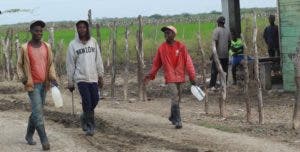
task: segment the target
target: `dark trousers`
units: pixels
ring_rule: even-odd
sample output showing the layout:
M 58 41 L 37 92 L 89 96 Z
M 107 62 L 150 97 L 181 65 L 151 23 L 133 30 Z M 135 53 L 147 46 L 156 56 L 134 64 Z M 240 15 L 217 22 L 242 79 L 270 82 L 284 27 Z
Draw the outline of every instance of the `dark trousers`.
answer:
M 93 112 L 98 103 L 100 98 L 99 97 L 98 86 L 96 82 L 92 83 L 84 82 L 80 82 L 77 84 L 82 100 L 82 108 L 85 113 L 89 112 Z
M 237 80 L 236 75 L 237 68 L 239 64 L 233 64 L 232 67 L 232 73 L 233 81 L 235 84 Z
M 269 48 L 268 51 L 269 57 L 275 57 L 280 56 L 280 53 L 278 48 Z
M 212 62 L 211 71 L 211 78 L 209 87 L 214 87 L 216 84 L 217 77 L 218 75 L 218 71 L 215 61 Z M 227 75 L 228 71 L 228 65 L 229 59 L 227 58 L 218 59 L 220 60 L 220 63 L 224 71 L 225 73 L 226 71 L 226 80 L 227 82 L 228 73 Z

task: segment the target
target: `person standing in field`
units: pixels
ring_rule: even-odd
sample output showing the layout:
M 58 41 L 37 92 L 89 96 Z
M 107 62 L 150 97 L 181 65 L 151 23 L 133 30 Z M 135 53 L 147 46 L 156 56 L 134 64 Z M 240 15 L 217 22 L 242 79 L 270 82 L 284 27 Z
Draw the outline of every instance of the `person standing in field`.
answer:
M 97 41 L 90 35 L 90 31 L 88 21 L 81 20 L 76 23 L 77 34 L 75 39 L 71 41 L 68 48 L 68 52 L 66 58 L 66 64 L 68 80 L 68 87 L 69 91 L 73 92 L 75 88 L 75 84 L 77 84 L 82 101 L 82 108 L 83 112 L 80 117 L 81 125 L 82 128 L 88 136 L 93 136 L 95 129 L 95 125 L 94 110 L 100 100 L 99 95 L 99 91 L 98 87 L 101 89 L 103 86 L 103 78 L 104 71 L 102 59 L 99 47 Z
M 271 57 L 280 56 L 279 45 L 279 40 L 278 27 L 279 26 L 275 25 L 275 17 L 274 15 L 270 15 L 269 17 L 269 21 L 270 25 L 265 28 L 263 36 L 266 43 L 268 47 L 268 51 L 269 57 Z
M 32 37 L 30 41 L 22 45 L 17 64 L 17 69 L 18 75 L 24 85 L 26 90 L 28 91 L 28 95 L 30 99 L 31 107 L 31 114 L 28 121 L 27 132 L 25 138 L 29 145 L 34 145 L 37 143 L 32 139 L 36 129 L 39 136 L 42 146 L 42 150 L 50 150 L 50 145 L 46 133 L 44 125 L 43 111 L 43 107 L 45 103 L 46 91 L 50 89 L 50 85 L 54 85 L 57 86 L 57 79 L 53 61 L 53 56 L 51 48 L 49 44 L 41 40 L 43 35 L 43 28 L 45 27 L 45 23 L 40 20 L 33 22 L 30 26 L 30 31 Z
M 168 95 L 171 100 L 171 113 L 169 119 L 172 123 L 178 129 L 182 128 L 179 103 L 180 103 L 182 94 L 182 86 L 185 81 L 185 76 L 186 72 L 188 73 L 191 85 L 195 85 L 195 71 L 192 60 L 187 50 L 186 46 L 182 43 L 174 39 L 177 33 L 176 27 L 170 25 L 162 28 L 161 27 L 161 31 L 165 33 L 164 34 L 166 41 L 160 45 L 156 54 L 153 61 L 152 67 L 148 74 L 144 77 L 144 83 L 147 84 L 150 80 L 154 80 L 157 73 L 160 68 L 163 67 L 165 82 L 167 86 L 168 91 Z
M 221 16 L 217 19 L 217 23 L 218 27 L 214 29 L 212 37 L 214 42 L 215 42 L 216 46 L 217 55 L 218 55 L 221 65 L 223 69 L 226 74 L 228 73 L 229 51 L 230 43 L 231 39 L 231 35 L 229 30 L 225 28 L 224 23 L 225 25 L 225 18 L 222 16 Z M 215 89 L 216 91 L 216 83 L 218 72 L 215 61 L 214 62 L 213 57 L 211 57 L 212 61 L 211 70 L 211 78 L 209 86 L 210 90 L 214 91 Z

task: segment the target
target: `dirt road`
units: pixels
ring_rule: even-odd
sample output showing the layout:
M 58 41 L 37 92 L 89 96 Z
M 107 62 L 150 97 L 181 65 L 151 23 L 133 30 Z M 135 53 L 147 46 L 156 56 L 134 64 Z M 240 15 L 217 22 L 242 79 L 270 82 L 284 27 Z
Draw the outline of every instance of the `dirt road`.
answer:
M 281 152 L 296 152 L 300 150 L 297 147 L 287 142 L 282 142 L 261 137 L 255 137 L 240 133 L 232 133 L 204 127 L 200 126 L 188 119 L 187 113 L 191 114 L 193 110 L 183 103 L 184 110 L 183 111 L 183 129 L 177 130 L 170 123 L 167 119 L 169 108 L 169 102 L 165 99 L 158 99 L 146 102 L 134 102 L 130 103 L 121 101 L 117 104 L 108 99 L 103 100 L 96 109 L 97 133 L 92 137 L 86 137 L 79 127 L 78 116 L 81 109 L 80 100 L 78 94 L 75 94 L 76 114 L 75 118 L 71 114 L 71 97 L 69 92 L 63 90 L 65 104 L 63 108 L 59 109 L 55 108 L 48 95 L 48 103 L 45 108 L 46 124 L 46 128 L 51 146 L 51 151 L 79 151 L 96 151 L 113 152 L 117 151 L 124 152 L 139 152 L 143 151 L 150 152 L 172 152 L 176 151 L 183 152 Z M 0 143 L 1 151 L 9 152 L 28 151 L 41 151 L 41 146 L 39 143 L 35 146 L 30 146 L 26 144 L 24 138 L 27 120 L 29 114 L 29 106 L 26 94 L 17 90 L 2 92 L 0 99 Z M 37 134 L 34 139 L 38 141 Z M 194 115 L 199 115 L 199 113 L 194 113 Z
M 27 145 L 24 139 L 27 125 L 27 120 L 30 113 L 21 111 L 13 111 L 8 111 L 0 112 L 0 129 L 1 127 L 0 134 L 0 143 L 1 151 L 6 152 L 26 152 L 41 151 L 42 149 L 36 132 L 34 138 L 38 144 L 33 146 Z M 56 152 L 64 152 L 79 151 L 77 152 L 97 151 L 97 149 L 89 144 L 86 140 L 80 140 L 80 137 L 85 135 L 79 133 L 82 131 L 78 128 L 66 128 L 62 125 L 51 121 L 46 121 L 46 128 L 50 142 L 51 146 L 51 151 Z

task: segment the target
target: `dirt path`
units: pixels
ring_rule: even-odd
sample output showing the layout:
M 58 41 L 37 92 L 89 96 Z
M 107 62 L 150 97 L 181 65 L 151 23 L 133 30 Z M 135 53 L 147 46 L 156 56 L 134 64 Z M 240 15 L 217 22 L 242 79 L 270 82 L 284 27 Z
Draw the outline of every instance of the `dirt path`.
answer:
M 80 97 L 75 93 L 75 107 L 76 117 L 71 116 L 72 109 L 71 94 L 66 90 L 62 90 L 64 101 L 64 107 L 59 109 L 54 107 L 49 94 L 47 99 L 48 103 L 45 109 L 46 123 L 46 127 L 51 145 L 51 151 L 78 151 L 131 152 L 192 152 L 284 152 L 295 152 L 299 151 L 297 147 L 287 142 L 281 142 L 267 138 L 254 137 L 241 133 L 233 133 L 225 132 L 200 126 L 189 118 L 190 114 L 199 115 L 199 112 L 195 112 L 195 107 L 188 107 L 188 102 L 183 104 L 183 129 L 177 130 L 170 123 L 167 119 L 169 111 L 169 103 L 163 99 L 158 99 L 147 102 L 134 102 L 130 103 L 121 101 L 118 105 L 107 99 L 103 100 L 95 110 L 96 115 L 97 131 L 93 137 L 86 137 L 81 130 L 79 126 L 79 113 L 81 112 Z M 33 146 L 26 145 L 24 138 L 29 108 L 26 93 L 13 91 L 0 94 L 0 144 L 1 150 L 11 152 L 20 151 L 41 151 L 41 145 Z M 36 134 L 34 139 L 38 140 Z
M 248 152 L 282 152 L 284 151 L 293 152 L 300 151 L 286 144 L 270 141 L 266 139 L 251 137 L 244 135 L 240 134 L 228 133 L 195 125 L 193 124 L 184 123 L 183 129 L 179 130 L 175 130 L 171 124 L 164 118 L 156 115 L 148 114 L 137 112 L 131 112 L 126 110 L 114 109 L 101 109 L 99 114 L 106 120 L 110 120 L 114 125 L 119 126 L 123 129 L 133 131 L 143 135 L 150 136 L 154 138 L 163 139 L 175 143 L 187 145 L 191 148 L 218 151 L 228 151 L 232 152 L 234 151 L 241 152 L 239 151 Z
M 42 151 L 42 149 L 37 133 L 35 133 L 34 138 L 37 142 L 37 145 L 31 146 L 26 143 L 24 138 L 26 131 L 27 121 L 29 114 L 28 112 L 16 111 L 5 111 L 0 113 L 0 143 L 1 151 L 6 152 L 25 152 Z M 51 121 L 46 121 L 46 129 L 51 147 L 51 151 L 56 152 L 69 152 L 73 151 L 73 152 L 77 151 L 78 152 L 97 151 L 97 149 L 92 146 L 85 140 L 80 140 L 80 136 L 85 136 L 80 134 L 81 130 L 74 128 L 65 128 L 63 125 L 55 123 Z

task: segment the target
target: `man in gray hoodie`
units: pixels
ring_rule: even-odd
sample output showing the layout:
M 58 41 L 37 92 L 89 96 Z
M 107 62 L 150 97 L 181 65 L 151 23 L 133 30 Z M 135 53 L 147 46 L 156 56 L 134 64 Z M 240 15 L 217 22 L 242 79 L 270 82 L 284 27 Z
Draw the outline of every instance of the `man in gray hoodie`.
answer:
M 89 26 L 87 21 L 81 20 L 76 23 L 77 36 L 76 34 L 75 39 L 70 42 L 66 59 L 66 64 L 68 80 L 68 88 L 72 93 L 75 88 L 75 82 L 77 85 L 81 96 L 82 102 L 82 106 L 83 112 L 80 117 L 82 129 L 85 131 L 87 136 L 93 136 L 95 128 L 94 114 L 94 110 L 98 103 L 99 99 L 99 92 L 98 87 L 101 89 L 103 85 L 103 75 L 104 71 L 102 59 L 99 47 L 97 42 L 94 38 L 90 36 Z

